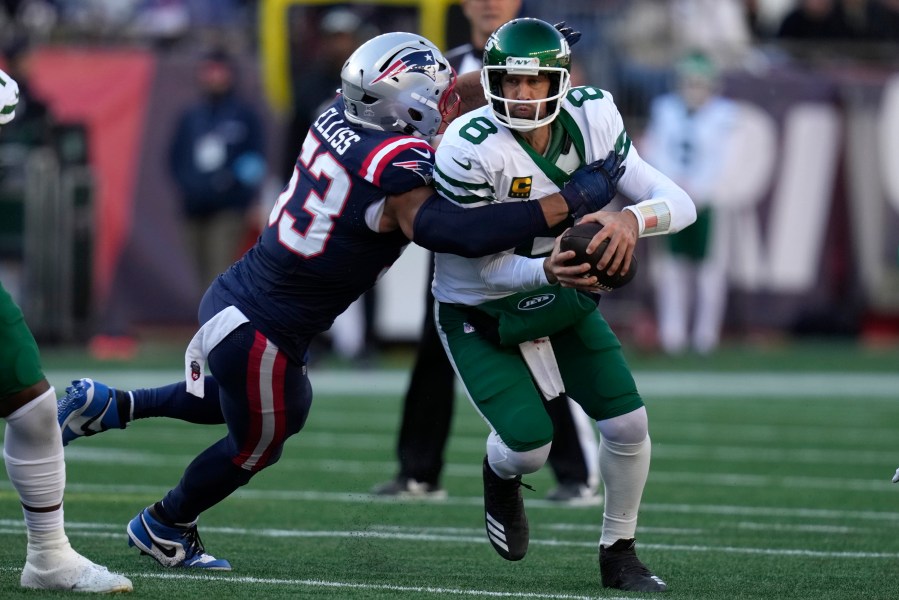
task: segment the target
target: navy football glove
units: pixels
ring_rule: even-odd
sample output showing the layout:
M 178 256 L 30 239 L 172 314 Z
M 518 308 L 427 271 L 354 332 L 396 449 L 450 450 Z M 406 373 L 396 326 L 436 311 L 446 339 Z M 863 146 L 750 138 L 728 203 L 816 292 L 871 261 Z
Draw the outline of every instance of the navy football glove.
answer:
M 602 209 L 613 199 L 617 192 L 617 185 L 626 168 L 623 164 L 624 156 L 612 150 L 605 159 L 596 161 L 580 168 L 573 173 L 569 181 L 560 192 L 568 205 L 570 213 L 576 220 L 585 215 Z
M 553 25 L 563 36 L 570 47 L 578 42 L 582 35 L 581 32 L 577 31 L 570 27 L 566 26 L 566 22 L 562 21 Z

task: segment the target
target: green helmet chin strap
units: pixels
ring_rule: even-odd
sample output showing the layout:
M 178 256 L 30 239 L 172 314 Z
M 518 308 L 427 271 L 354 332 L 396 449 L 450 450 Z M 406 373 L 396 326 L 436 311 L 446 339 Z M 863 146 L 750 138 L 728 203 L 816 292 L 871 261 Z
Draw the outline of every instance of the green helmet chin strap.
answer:
M 523 18 L 510 21 L 498 28 L 489 38 L 485 47 L 481 77 L 486 97 L 497 119 L 510 128 L 525 131 L 535 129 L 553 121 L 561 109 L 561 101 L 570 89 L 570 74 L 571 52 L 567 39 L 552 25 L 539 19 Z M 550 88 L 546 99 L 523 101 L 512 101 L 504 98 L 502 90 L 502 79 L 505 74 L 526 76 L 544 74 L 550 78 Z M 510 104 L 534 104 L 537 109 L 533 118 L 518 118 L 511 116 Z M 546 116 L 540 117 L 540 105 L 546 105 Z

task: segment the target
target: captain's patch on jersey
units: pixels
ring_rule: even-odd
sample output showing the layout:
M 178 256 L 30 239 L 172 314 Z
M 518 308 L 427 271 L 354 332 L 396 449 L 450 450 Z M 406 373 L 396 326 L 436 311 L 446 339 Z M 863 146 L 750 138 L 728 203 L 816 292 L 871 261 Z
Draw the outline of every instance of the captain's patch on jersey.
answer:
M 511 185 L 508 194 L 509 198 L 529 198 L 530 196 L 532 184 L 532 179 L 531 175 L 526 177 L 516 177 L 512 179 Z

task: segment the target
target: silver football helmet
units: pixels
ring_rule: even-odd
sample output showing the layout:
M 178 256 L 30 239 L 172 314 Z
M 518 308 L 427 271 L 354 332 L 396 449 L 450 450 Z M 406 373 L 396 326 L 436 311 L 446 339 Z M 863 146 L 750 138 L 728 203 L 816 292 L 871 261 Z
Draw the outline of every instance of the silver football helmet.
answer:
M 394 131 L 431 139 L 437 133 L 446 116 L 455 110 L 458 97 L 454 90 L 455 73 L 441 52 L 428 40 L 418 35 L 401 32 L 393 32 L 380 35 L 364 43 L 349 57 L 341 71 L 342 87 L 346 118 L 351 122 L 362 126 L 385 131 Z

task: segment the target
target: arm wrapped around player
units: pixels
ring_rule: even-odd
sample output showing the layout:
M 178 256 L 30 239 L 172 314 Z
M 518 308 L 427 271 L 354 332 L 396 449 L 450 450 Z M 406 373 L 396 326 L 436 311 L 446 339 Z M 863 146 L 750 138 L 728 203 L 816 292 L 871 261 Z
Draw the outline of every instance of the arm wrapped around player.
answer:
M 454 254 L 469 258 L 480 257 L 500 252 L 524 243 L 550 230 L 539 202 L 517 202 L 488 205 L 467 209 L 442 198 L 436 193 L 425 200 L 416 214 L 413 225 L 413 242 L 431 251 Z M 503 223 L 500 228 L 496 223 Z

